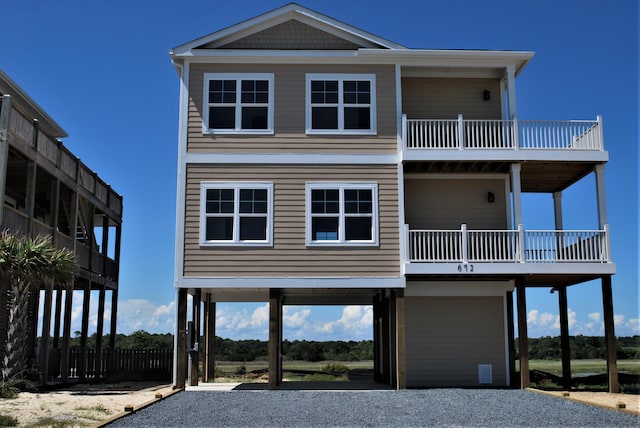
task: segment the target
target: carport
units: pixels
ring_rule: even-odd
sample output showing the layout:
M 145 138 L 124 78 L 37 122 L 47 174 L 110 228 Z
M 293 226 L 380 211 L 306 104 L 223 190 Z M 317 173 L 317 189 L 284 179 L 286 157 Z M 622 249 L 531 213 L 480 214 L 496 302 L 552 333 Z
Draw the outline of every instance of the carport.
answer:
M 174 380 L 175 387 L 197 386 L 200 381 L 207 382 L 213 381 L 215 370 L 215 349 L 214 351 L 216 302 L 269 302 L 268 377 L 268 389 L 278 389 L 282 382 L 283 305 L 373 305 L 374 382 L 400 389 L 405 388 L 404 348 L 404 289 L 351 288 L 347 289 L 315 288 L 288 288 L 210 289 L 204 288 L 190 289 L 182 288 L 177 291 L 177 326 Z M 188 319 L 188 295 L 192 296 L 191 320 Z M 198 343 L 197 338 L 202 338 L 204 343 Z M 198 367 L 201 367 L 201 379 L 198 373 Z

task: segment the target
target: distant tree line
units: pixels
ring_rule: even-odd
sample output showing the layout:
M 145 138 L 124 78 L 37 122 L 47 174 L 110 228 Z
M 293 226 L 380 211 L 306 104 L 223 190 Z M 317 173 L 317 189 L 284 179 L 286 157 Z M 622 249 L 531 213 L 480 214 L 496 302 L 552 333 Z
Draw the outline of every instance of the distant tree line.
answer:
M 353 361 L 373 359 L 373 340 L 353 341 L 330 341 L 284 340 L 282 344 L 282 353 L 285 360 L 319 361 L 326 360 Z M 266 360 L 268 355 L 268 342 L 257 340 L 237 340 L 227 339 L 216 336 L 215 341 L 216 358 L 220 360 L 234 361 Z M 171 349 L 174 345 L 173 334 L 153 334 L 140 330 L 128 335 L 116 334 L 116 347 L 123 349 Z M 606 359 L 604 336 L 585 336 L 570 336 L 571 359 Z M 529 338 L 529 359 L 557 360 L 561 358 L 560 337 Z M 640 335 L 629 337 L 617 337 L 617 359 L 640 359 Z M 95 348 L 95 333 L 86 339 L 88 348 Z M 71 341 L 71 346 L 80 346 L 79 331 Z M 109 334 L 102 339 L 104 349 L 109 342 Z M 519 343 L 516 339 L 516 353 Z M 205 343 L 201 338 L 201 344 Z
M 373 340 L 355 341 L 331 341 L 283 340 L 282 349 L 283 358 L 288 360 L 320 361 L 327 360 L 350 361 L 373 360 Z M 227 361 L 243 361 L 266 360 L 268 355 L 268 342 L 257 340 L 237 340 L 227 339 L 215 336 L 215 351 L 217 359 Z M 172 349 L 174 345 L 173 334 L 154 334 L 141 330 L 128 335 L 116 334 L 116 347 L 122 349 Z M 91 349 L 95 348 L 96 336 L 95 333 L 87 338 L 87 347 Z M 76 337 L 71 339 L 71 347 L 80 347 L 80 333 L 76 331 Z M 109 344 L 109 334 L 103 337 L 103 349 Z M 202 337 L 200 344 L 205 343 Z
M 327 360 L 350 361 L 373 360 L 373 340 L 355 341 L 331 341 L 283 340 L 282 347 L 283 360 L 301 360 L 313 362 Z M 221 360 L 234 361 L 266 360 L 268 355 L 268 342 L 256 340 L 241 340 L 223 339 L 216 336 L 215 347 L 216 357 Z
M 143 330 L 138 330 L 129 335 L 120 334 L 116 334 L 116 347 L 122 349 L 169 349 L 173 348 L 174 344 L 173 334 L 169 333 L 161 334 L 157 334 L 149 333 Z M 70 347 L 80 347 L 81 338 L 80 331 L 75 331 L 75 337 L 71 338 L 70 343 Z M 96 346 L 96 333 L 87 337 L 87 347 L 94 350 Z M 103 335 L 102 345 L 103 349 L 107 349 L 110 339 L 110 334 Z
M 585 336 L 579 335 L 570 337 L 571 359 L 606 359 L 606 347 L 604 337 L 600 336 Z M 556 360 L 561 358 L 561 350 L 560 337 L 547 337 L 531 338 L 528 339 L 530 359 Z M 640 359 L 640 336 L 635 336 L 629 337 L 617 337 L 617 359 Z M 516 350 L 519 344 L 516 340 Z

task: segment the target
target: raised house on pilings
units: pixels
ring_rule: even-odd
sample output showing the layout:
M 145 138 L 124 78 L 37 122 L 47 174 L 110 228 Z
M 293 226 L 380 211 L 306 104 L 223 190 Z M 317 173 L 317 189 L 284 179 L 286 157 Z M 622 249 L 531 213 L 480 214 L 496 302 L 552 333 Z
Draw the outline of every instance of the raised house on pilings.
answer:
M 529 383 L 526 313 L 526 289 L 545 286 L 559 291 L 565 381 L 570 380 L 566 289 L 599 278 L 602 283 L 610 390 L 617 390 L 617 381 L 610 280 L 616 269 L 611 259 L 604 188 L 605 152 L 601 117 L 584 120 L 548 120 L 518 117 L 516 106 L 516 80 L 534 55 L 523 51 L 411 49 L 293 3 L 173 48 L 170 53 L 180 81 L 179 164 L 177 202 L 176 278 L 177 330 L 175 385 L 199 384 L 198 371 L 187 372 L 189 357 L 196 368 L 200 354 L 187 347 L 187 295 L 193 296 L 194 337 L 204 336 L 202 380 L 211 380 L 214 372 L 215 302 L 269 302 L 269 386 L 276 389 L 282 380 L 281 356 L 283 305 L 357 304 L 373 306 L 374 380 L 396 387 L 526 387 Z M 600 226 L 591 230 L 565 230 L 562 219 L 562 192 L 589 175 L 595 176 L 596 207 Z M 544 192 L 554 198 L 555 230 L 529 230 L 523 222 L 523 194 Z M 516 296 L 521 372 L 515 370 L 514 291 Z
M 66 382 L 72 379 L 98 378 L 108 370 L 108 362 L 102 349 L 114 350 L 117 312 L 118 282 L 123 201 L 121 196 L 59 141 L 68 134 L 27 94 L 6 74 L 0 70 L 0 181 L 0 227 L 12 234 L 33 237 L 40 235 L 49 236 L 56 248 L 68 248 L 75 256 L 78 267 L 73 279 L 64 287 L 41 284 L 38 290 L 30 294 L 29 328 L 27 332 L 30 356 L 29 367 L 38 370 L 41 383 L 52 381 Z M 8 306 L 12 304 L 12 295 L 8 292 L 5 281 L 0 283 L 0 362 L 6 350 Z M 82 301 L 82 315 L 80 331 L 80 348 L 71 362 L 70 343 L 73 299 Z M 87 359 L 87 342 L 90 316 L 97 319 L 95 358 Z M 111 299 L 109 344 L 103 343 L 105 303 L 108 291 Z M 91 292 L 98 292 L 97 313 L 90 314 Z M 41 338 L 36 336 L 41 329 Z

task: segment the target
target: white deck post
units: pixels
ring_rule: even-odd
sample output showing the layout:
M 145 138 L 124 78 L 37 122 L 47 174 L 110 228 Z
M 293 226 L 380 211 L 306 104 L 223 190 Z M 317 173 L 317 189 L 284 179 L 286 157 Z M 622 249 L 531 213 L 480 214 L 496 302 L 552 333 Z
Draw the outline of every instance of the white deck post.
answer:
M 466 264 L 467 262 L 468 264 L 468 236 L 467 225 L 462 223 L 461 228 L 461 237 L 462 259 L 462 263 Z
M 564 249 L 562 244 L 563 242 L 563 235 L 561 231 L 563 230 L 562 200 L 562 192 L 553 192 L 554 208 L 555 229 L 559 233 L 556 233 L 556 247 L 557 253 L 556 257 L 559 259 L 563 259 L 565 255 Z
M 608 224 L 607 210 L 606 208 L 605 185 L 604 168 L 604 164 L 597 164 L 594 168 L 596 186 L 597 200 L 598 215 L 599 227 L 602 230 L 605 224 Z
M 506 88 L 508 99 L 507 98 L 508 106 L 508 117 L 511 121 L 511 128 L 512 142 L 514 150 L 519 150 L 519 134 L 517 118 L 516 100 L 515 79 L 515 67 L 511 65 L 506 67 Z
M 603 225 L 604 237 L 603 236 L 604 252 L 603 257 L 602 257 L 605 261 L 610 263 L 612 259 L 611 256 L 611 242 L 610 237 L 609 226 L 610 225 L 607 224 Z
M 459 150 L 464 150 L 465 146 L 465 133 L 463 115 L 459 113 L 458 118 L 458 146 Z
M 518 260 L 521 264 L 526 262 L 526 257 L 525 250 L 526 252 L 525 243 L 525 236 L 524 229 L 522 224 L 518 224 L 517 228 L 518 232 L 518 251 L 519 255 Z
M 513 208 L 514 224 L 519 225 L 523 224 L 522 204 L 521 179 L 520 175 L 521 169 L 521 165 L 516 163 L 511 164 L 511 188 L 513 200 Z
M 601 115 L 597 115 L 598 130 L 598 134 L 599 142 L 598 140 L 599 145 L 598 149 L 602 151 L 604 151 L 604 141 L 603 124 L 602 117 Z
M 508 98 L 508 106 L 509 118 L 513 120 L 517 117 L 516 102 L 515 79 L 515 67 L 512 65 L 506 67 L 507 88 Z
M 399 151 L 399 153 L 402 157 L 402 153 L 409 147 L 409 143 L 407 139 L 408 137 L 408 132 L 407 125 L 408 127 L 407 119 L 407 115 L 403 114 L 401 118 L 401 137 L 402 143 L 401 141 L 402 146 Z
M 554 212 L 555 226 L 556 230 L 563 230 L 562 202 L 562 192 L 553 192 L 554 208 Z

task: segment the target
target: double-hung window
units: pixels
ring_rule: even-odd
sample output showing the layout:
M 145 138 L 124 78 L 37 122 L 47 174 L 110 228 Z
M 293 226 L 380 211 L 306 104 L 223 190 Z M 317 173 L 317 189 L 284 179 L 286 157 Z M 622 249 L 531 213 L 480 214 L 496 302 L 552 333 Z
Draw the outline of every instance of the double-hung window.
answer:
M 306 237 L 307 245 L 378 245 L 377 184 L 373 183 L 323 183 L 307 183 L 306 190 L 307 207 L 306 208 L 307 216 Z
M 232 244 L 245 245 L 272 245 L 273 183 L 235 182 L 201 182 L 201 204 L 200 241 L 201 245 L 228 245 Z
M 273 74 L 232 74 L 204 73 L 204 116 L 203 133 L 225 134 L 238 133 L 273 134 L 274 96 L 274 81 Z
M 348 134 L 376 134 L 376 110 L 375 106 L 376 92 L 375 74 L 306 74 L 306 133 L 311 134 L 333 134 L 337 133 Z

